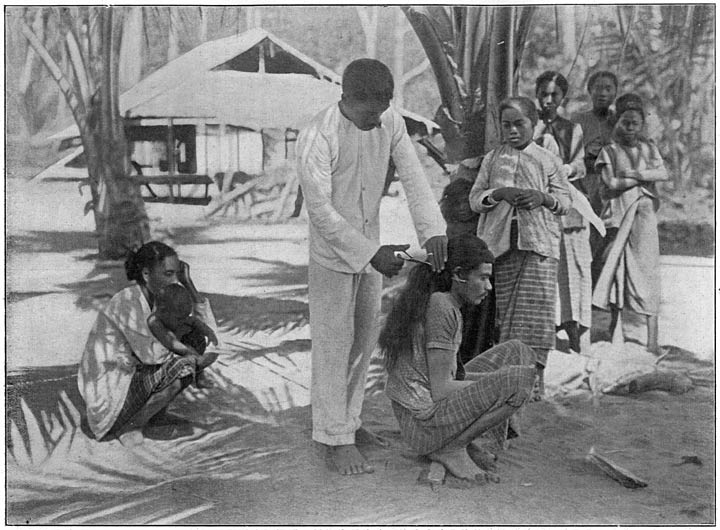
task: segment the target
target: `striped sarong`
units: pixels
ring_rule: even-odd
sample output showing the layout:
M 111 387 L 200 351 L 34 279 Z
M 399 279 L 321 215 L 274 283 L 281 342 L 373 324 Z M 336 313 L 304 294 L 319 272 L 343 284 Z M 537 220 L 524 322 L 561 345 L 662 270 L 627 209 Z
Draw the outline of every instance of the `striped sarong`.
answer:
M 432 415 L 425 419 L 416 419 L 411 411 L 393 401 L 392 407 L 399 424 L 403 440 L 420 454 L 427 454 L 444 447 L 485 414 L 506 404 L 519 408 L 526 402 L 531 393 L 536 372 L 535 365 L 536 356 L 533 350 L 519 341 L 509 341 L 498 345 L 484 352 L 465 366 L 466 372 L 478 374 L 467 378 L 475 380 L 473 384 L 454 392 L 444 399 L 436 403 L 436 407 Z M 507 419 L 498 431 L 504 434 L 507 429 Z
M 556 291 L 558 259 L 542 256 L 534 252 L 512 249 L 496 259 L 494 268 L 496 303 L 496 325 L 499 329 L 499 342 L 518 339 L 535 350 L 538 363 L 545 365 L 548 351 L 555 346 Z
M 171 356 L 173 357 L 161 365 L 139 365 L 133 377 L 122 408 L 114 424 L 104 438 L 112 437 L 143 408 L 152 394 L 162 391 L 169 386 L 176 380 L 181 379 L 183 389 L 193 381 L 196 366 L 194 360 L 188 357 Z
M 562 324 L 569 321 L 575 321 L 585 328 L 590 328 L 591 324 L 592 291 L 591 270 L 591 263 L 592 259 L 589 240 L 589 227 L 584 227 L 580 229 L 564 229 L 560 245 L 560 257 L 558 265 L 558 296 L 556 325 Z

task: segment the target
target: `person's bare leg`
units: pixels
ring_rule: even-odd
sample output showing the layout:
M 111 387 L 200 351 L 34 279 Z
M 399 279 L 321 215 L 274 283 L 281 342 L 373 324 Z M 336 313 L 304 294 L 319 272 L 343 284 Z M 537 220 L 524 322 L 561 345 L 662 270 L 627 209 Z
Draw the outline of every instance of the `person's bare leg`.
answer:
M 123 445 L 136 445 L 143 442 L 142 428 L 147 424 L 149 420 L 164 408 L 182 391 L 183 387 L 180 380 L 176 380 L 170 385 L 164 389 L 151 395 L 144 407 L 137 413 L 127 423 L 118 433 L 118 437 Z
M 569 339 L 569 348 L 573 351 L 577 353 L 581 353 L 580 336 L 580 331 L 579 327 L 578 322 L 574 321 L 570 321 L 566 323 L 565 329 Z
M 474 481 L 496 480 L 473 462 L 468 453 L 467 446 L 485 431 L 506 420 L 516 412 L 517 408 L 505 403 L 500 407 L 478 418 L 456 438 L 444 447 L 427 455 L 432 460 L 442 463 L 449 472 L 459 478 Z
M 341 475 L 351 475 L 374 472 L 374 468 L 365 458 L 354 444 L 333 446 L 327 445 L 327 454 L 334 466 Z
M 218 352 L 212 351 L 202 355 L 197 362 L 197 370 L 195 378 L 195 384 L 196 388 L 201 389 L 211 388 L 214 386 L 209 376 L 204 371 L 204 369 L 212 364 L 218 357 Z
M 531 397 L 531 401 L 535 402 L 543 400 L 545 395 L 544 392 L 544 369 L 546 368 L 538 363 L 536 365 L 536 374 L 535 381 L 532 392 Z
M 609 339 L 611 343 L 616 344 L 622 344 L 623 340 L 622 325 L 621 323 L 619 330 L 618 325 L 620 319 L 621 309 L 615 306 L 611 306 L 610 313 L 611 311 L 611 318 L 608 331 L 609 331 L 610 338 Z
M 660 354 L 660 350 L 658 342 L 658 315 L 647 315 L 647 350 L 652 353 L 656 355 Z

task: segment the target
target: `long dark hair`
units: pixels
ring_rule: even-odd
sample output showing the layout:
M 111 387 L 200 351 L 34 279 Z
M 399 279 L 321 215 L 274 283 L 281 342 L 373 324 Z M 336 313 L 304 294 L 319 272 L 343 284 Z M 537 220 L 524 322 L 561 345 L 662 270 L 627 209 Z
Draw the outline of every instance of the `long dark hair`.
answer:
M 143 245 L 135 251 L 129 253 L 125 263 L 126 276 L 129 281 L 136 281 L 139 285 L 144 285 L 145 281 L 141 273 L 145 267 L 151 270 L 163 261 L 166 257 L 173 256 L 177 256 L 176 251 L 171 247 L 163 243 L 156 241 L 151 241 Z
M 398 296 L 388 316 L 379 337 L 379 346 L 384 355 L 386 368 L 391 369 L 400 357 L 412 354 L 413 342 L 417 330 L 423 326 L 429 300 L 432 293 L 450 291 L 452 284 L 452 275 L 457 274 L 461 276 L 473 270 L 483 263 L 494 263 L 494 257 L 483 240 L 473 235 L 465 234 L 448 239 L 448 258 L 443 271 L 435 274 L 428 265 L 420 264 L 413 266 L 409 273 L 405 285 Z

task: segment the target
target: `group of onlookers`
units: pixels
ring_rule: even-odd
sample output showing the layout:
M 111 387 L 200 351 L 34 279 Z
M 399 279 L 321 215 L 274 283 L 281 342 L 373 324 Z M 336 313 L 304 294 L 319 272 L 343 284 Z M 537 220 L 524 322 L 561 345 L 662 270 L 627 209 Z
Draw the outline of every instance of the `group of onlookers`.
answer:
M 373 59 L 360 59 L 349 64 L 343 75 L 341 101 L 315 116 L 298 138 L 298 171 L 309 215 L 309 301 L 312 348 L 312 438 L 326 447 L 328 458 L 342 475 L 374 471 L 356 444 L 376 438 L 362 428 L 360 419 L 370 354 L 378 343 L 388 369 L 387 391 L 404 441 L 463 479 L 495 480 L 493 457 L 477 440 L 489 430 L 500 444 L 521 432 L 515 414 L 533 395 L 543 395 L 543 370 L 559 327 L 567 332 L 571 349 L 580 351 L 580 335 L 590 327 L 591 305 L 612 310 L 614 326 L 624 305 L 648 317 L 648 348 L 656 352 L 659 293 L 655 182 L 668 178 L 656 146 L 642 136 L 645 114 L 640 97 L 627 93 L 616 100 L 617 80 L 611 72 L 597 72 L 587 81 L 594 108 L 568 120 L 557 114 L 568 95 L 568 82 L 558 72 L 545 72 L 536 79 L 537 104 L 527 97 L 510 97 L 498 106 L 503 142 L 480 159 L 464 161 L 458 178 L 447 187 L 441 205 L 437 204 L 399 112 L 389 107 L 395 86 L 388 67 Z M 174 424 L 166 406 L 210 365 L 218 355 L 203 352 L 209 342 L 216 342 L 212 310 L 191 281 L 188 267 L 171 247 L 152 241 L 129 255 L 126 267 L 131 285 L 117 293 L 100 313 L 86 344 L 78 380 L 91 430 L 98 439 L 116 437 L 126 444 L 141 444 L 146 426 Z M 380 244 L 380 204 L 391 157 L 404 189 L 415 228 L 428 257 L 420 259 L 407 254 L 408 244 Z M 383 277 L 397 275 L 406 260 L 416 261 L 381 330 L 378 325 Z M 482 333 L 489 326 L 499 333 Z
M 542 393 L 542 371 L 550 348 L 554 347 L 556 330 L 566 331 L 571 351 L 581 352 L 581 335 L 591 327 L 592 305 L 611 311 L 610 337 L 614 332 L 619 314 L 625 306 L 648 318 L 648 350 L 658 353 L 658 320 L 660 284 L 658 273 L 659 247 L 655 213 L 658 198 L 654 183 L 668 177 L 657 147 L 643 135 L 645 116 L 641 98 L 630 93 L 616 99 L 618 84 L 615 74 L 603 70 L 590 75 L 587 85 L 593 108 L 566 119 L 557 113 L 568 98 L 568 82 L 559 72 L 547 71 L 537 77 L 535 87 L 536 103 L 526 97 L 510 97 L 499 105 L 503 144 L 483 157 L 462 161 L 457 178 L 446 188 L 442 202 L 450 233 L 475 233 L 487 242 L 496 259 L 494 279 L 495 309 L 469 311 L 465 322 L 480 318 L 489 325 L 473 326 L 475 336 L 465 334 L 473 355 L 491 343 L 517 338 L 534 348 L 538 357 L 538 391 Z M 532 190 L 537 200 L 528 200 Z

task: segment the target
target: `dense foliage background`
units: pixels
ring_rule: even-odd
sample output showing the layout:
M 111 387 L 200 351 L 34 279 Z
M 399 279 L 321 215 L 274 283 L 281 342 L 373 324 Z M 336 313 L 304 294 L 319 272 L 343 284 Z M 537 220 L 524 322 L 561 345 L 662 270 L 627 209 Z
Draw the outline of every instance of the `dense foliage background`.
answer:
M 617 73 L 622 85 L 619 92 L 638 91 L 649 105 L 648 132 L 656 139 L 673 174 L 673 188 L 699 187 L 714 189 L 715 43 L 715 5 L 685 5 L 595 6 L 537 6 L 521 60 L 518 93 L 533 96 L 535 76 L 547 69 L 556 69 L 568 77 L 570 86 L 568 113 L 589 104 L 585 86 L 588 74 L 597 69 L 608 69 Z M 399 86 L 396 100 L 406 108 L 432 118 L 440 103 L 437 85 L 419 41 L 398 6 L 367 6 L 167 7 L 127 7 L 122 45 L 129 51 L 121 56 L 124 88 L 176 57 L 206 40 L 219 38 L 260 26 L 339 73 L 350 60 L 362 56 L 373 56 L 391 65 Z M 56 8 L 6 7 L 6 128 L 10 142 L 24 147 L 32 137 L 36 146 L 50 133 L 73 122 L 55 83 L 21 35 L 17 22 L 23 18 L 41 38 L 61 67 L 69 68 Z M 15 155 L 28 158 L 27 151 Z M 11 144 L 8 155 L 14 157 Z

